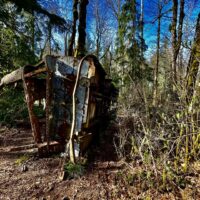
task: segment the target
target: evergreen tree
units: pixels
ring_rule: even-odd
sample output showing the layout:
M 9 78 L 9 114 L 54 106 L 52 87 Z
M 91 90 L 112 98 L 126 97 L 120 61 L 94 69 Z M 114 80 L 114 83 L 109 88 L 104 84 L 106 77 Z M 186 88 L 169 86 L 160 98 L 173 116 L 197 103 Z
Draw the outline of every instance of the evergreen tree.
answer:
M 0 70 L 1 76 L 6 73 L 26 64 L 34 64 L 38 61 L 39 57 L 41 58 L 49 40 L 51 49 L 55 51 L 58 47 L 58 43 L 56 41 L 50 33 L 58 31 L 63 31 L 66 24 L 64 19 L 48 12 L 39 5 L 36 0 L 18 1 L 10 1 L 4 0 L 0 2 Z
M 38 39 L 39 34 L 37 29 L 35 29 L 33 18 L 33 16 L 24 12 L 23 11 L 19 13 L 13 5 L 9 4 L 5 4 L 1 6 L 3 6 L 5 13 L 9 13 L 8 18 L 5 25 L 3 18 L 0 18 L 0 70 L 2 73 L 6 73 L 20 66 L 30 63 L 35 63 L 37 58 L 34 51 L 35 49 L 35 45 L 34 41 Z
M 141 54 L 141 49 L 145 50 L 145 46 L 143 40 L 141 43 L 140 32 L 140 27 L 139 18 L 137 10 L 137 5 L 136 0 L 126 0 L 122 7 L 121 16 L 120 14 L 119 21 L 119 25 L 117 43 L 117 48 L 118 64 L 120 65 L 121 69 L 120 68 L 121 74 L 121 80 L 122 86 L 128 82 L 132 81 L 136 81 L 137 82 L 143 78 L 144 78 L 144 72 L 143 74 L 144 66 L 142 68 L 143 59 L 144 61 L 143 54 L 142 52 Z M 143 49 L 140 45 L 144 45 Z

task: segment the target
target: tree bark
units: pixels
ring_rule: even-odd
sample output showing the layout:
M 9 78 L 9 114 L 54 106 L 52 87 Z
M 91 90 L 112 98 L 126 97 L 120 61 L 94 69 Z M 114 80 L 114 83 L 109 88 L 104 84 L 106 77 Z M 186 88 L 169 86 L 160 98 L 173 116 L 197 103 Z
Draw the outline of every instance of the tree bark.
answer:
M 67 30 L 64 36 L 64 55 L 67 56 L 68 56 L 68 33 Z
M 78 18 L 78 13 L 77 8 L 78 4 L 78 0 L 74 0 L 73 9 L 73 21 L 72 32 L 69 44 L 68 55 L 69 56 L 73 56 L 73 47 L 75 42 L 76 32 L 76 25 Z
M 176 53 L 177 57 L 180 49 L 180 48 L 182 40 L 182 37 L 183 33 L 182 35 L 183 22 L 185 14 L 184 13 L 184 4 L 185 4 L 184 0 L 180 0 L 180 11 L 179 18 L 178 33 L 178 37 L 177 42 Z
M 153 106 L 156 106 L 157 101 L 157 97 L 158 83 L 159 62 L 160 54 L 160 31 L 161 27 L 162 7 L 160 1 L 161 0 L 158 0 L 158 19 L 157 36 L 157 41 L 156 58 L 156 65 L 154 69 L 154 76 L 153 93 Z
M 32 45 L 31 43 L 33 54 L 34 57 L 35 47 L 35 18 L 34 11 L 32 11 L 31 27 L 32 31 L 31 30 L 32 39 L 31 37 L 32 42 L 31 40 Z
M 176 28 L 177 24 L 177 20 L 178 4 L 178 0 L 173 0 L 173 5 L 172 10 L 173 14 L 172 21 L 171 29 L 172 41 L 172 75 L 173 73 L 172 78 L 174 79 L 172 79 L 176 84 L 177 79 L 176 68 L 176 43 L 177 33 Z
M 78 33 L 79 31 L 78 45 L 77 52 L 78 56 L 83 57 L 85 54 L 85 50 L 86 34 L 86 16 L 87 10 L 88 0 L 81 0 L 80 3 L 79 18 L 79 22 Z
M 97 58 L 99 58 L 100 48 L 101 42 L 100 44 L 101 40 L 101 28 L 104 28 L 99 24 L 101 24 L 100 19 L 99 10 L 98 5 L 95 5 L 95 11 L 96 25 L 96 54 Z
M 49 23 L 48 26 L 48 38 L 47 36 L 48 40 L 47 38 L 47 44 L 49 49 L 48 50 L 48 54 L 51 55 L 52 51 L 51 46 L 52 32 L 52 26 L 50 22 L 47 23 Z
M 140 28 L 141 36 L 140 34 L 141 46 L 141 58 L 143 62 L 144 45 L 144 4 L 143 0 L 141 0 L 141 4 L 140 8 L 141 6 L 140 21 Z
M 179 18 L 178 27 L 178 37 L 177 34 L 177 30 L 176 28 L 177 24 L 178 6 L 178 0 L 173 0 L 173 6 L 172 11 L 173 9 L 173 15 L 171 31 L 172 35 L 172 48 L 173 50 L 172 61 L 173 79 L 176 84 L 177 82 L 177 67 L 176 63 L 179 52 L 181 46 L 182 38 L 182 31 L 184 16 L 184 8 L 185 0 L 180 0 Z
M 196 30 L 193 45 L 191 52 L 189 61 L 188 65 L 187 74 L 187 83 L 186 87 L 187 93 L 187 102 L 190 103 L 192 99 L 194 93 L 196 82 L 198 72 L 200 63 L 200 12 L 197 19 Z

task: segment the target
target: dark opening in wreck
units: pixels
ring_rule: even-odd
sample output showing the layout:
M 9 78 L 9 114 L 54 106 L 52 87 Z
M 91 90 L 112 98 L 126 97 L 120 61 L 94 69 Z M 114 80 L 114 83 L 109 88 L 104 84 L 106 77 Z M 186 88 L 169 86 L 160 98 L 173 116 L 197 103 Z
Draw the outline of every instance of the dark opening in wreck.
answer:
M 30 119 L 34 140 L 38 147 L 38 152 L 42 157 L 48 153 L 63 152 L 66 144 L 69 140 L 72 121 L 72 96 L 78 69 L 79 59 L 72 57 L 44 56 L 46 57 L 38 64 L 34 66 L 28 65 L 12 72 L 1 79 L 0 87 L 20 81 L 22 80 Z M 75 130 L 76 154 L 86 149 L 95 131 L 95 126 L 100 117 L 106 115 L 112 102 L 116 99 L 116 90 L 111 81 L 111 79 L 106 79 L 106 74 L 104 70 L 96 57 L 90 54 L 82 63 L 76 95 L 76 108 Z M 34 109 L 37 106 L 43 109 L 42 116 L 38 116 Z

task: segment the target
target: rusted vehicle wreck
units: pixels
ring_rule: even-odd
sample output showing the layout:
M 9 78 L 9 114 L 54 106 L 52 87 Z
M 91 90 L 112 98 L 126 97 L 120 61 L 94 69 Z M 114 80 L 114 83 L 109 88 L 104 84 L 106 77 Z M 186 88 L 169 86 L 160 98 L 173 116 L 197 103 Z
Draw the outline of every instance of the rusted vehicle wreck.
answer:
M 1 79 L 0 87 L 22 81 L 32 129 L 34 140 L 37 145 L 39 155 L 43 156 L 48 153 L 63 152 L 66 144 L 69 140 L 72 121 L 72 97 L 76 81 L 77 83 L 77 89 L 75 95 L 76 99 L 75 104 L 76 104 L 75 133 L 75 140 L 77 152 L 83 152 L 91 140 L 96 128 L 96 124 L 101 116 L 106 115 L 108 111 L 113 98 L 115 89 L 110 79 L 106 79 L 106 74 L 104 70 L 96 57 L 92 55 L 85 56 L 82 60 L 72 57 L 60 57 L 47 55 L 41 62 L 34 66 L 30 65 L 20 68 L 8 74 Z M 44 112 L 43 116 L 38 116 L 34 109 L 39 106 Z

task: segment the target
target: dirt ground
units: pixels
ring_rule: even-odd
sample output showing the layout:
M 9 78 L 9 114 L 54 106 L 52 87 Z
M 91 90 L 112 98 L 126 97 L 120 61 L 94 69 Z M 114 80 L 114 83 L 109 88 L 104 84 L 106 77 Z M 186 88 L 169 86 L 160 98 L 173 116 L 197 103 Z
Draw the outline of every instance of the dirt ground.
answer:
M 63 200 L 72 199 L 77 200 L 81 199 L 90 200 L 100 200 L 135 199 L 200 199 L 200 162 L 196 163 L 197 173 L 194 177 L 189 177 L 193 183 L 191 186 L 184 189 L 179 189 L 175 192 L 161 193 L 152 187 L 151 189 L 143 189 L 137 184 L 128 184 L 122 173 L 126 174 L 128 169 L 124 162 L 117 160 L 111 145 L 112 142 L 108 140 L 107 145 L 102 143 L 100 148 L 95 150 L 95 157 L 93 157 L 85 168 L 84 174 L 80 177 L 63 181 L 59 180 L 59 176 L 61 161 L 62 159 L 58 156 L 54 156 L 47 158 L 39 158 L 32 138 L 30 129 L 24 129 L 20 128 L 16 129 L 9 129 L 5 127 L 0 127 L 0 199 L 4 200 L 9 199 L 13 200 L 18 199 L 59 199 Z M 140 166 L 134 166 L 136 171 Z M 26 149 L 20 147 L 25 145 Z

